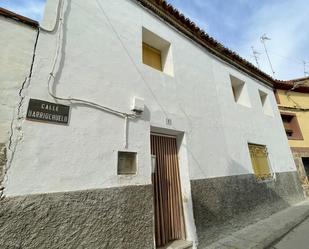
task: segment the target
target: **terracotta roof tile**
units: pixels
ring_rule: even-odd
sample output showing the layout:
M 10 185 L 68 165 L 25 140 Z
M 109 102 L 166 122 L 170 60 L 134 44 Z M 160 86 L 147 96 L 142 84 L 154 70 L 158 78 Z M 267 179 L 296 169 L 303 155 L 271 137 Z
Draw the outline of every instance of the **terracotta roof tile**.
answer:
M 284 81 L 282 80 L 276 80 L 274 84 L 274 88 L 277 89 L 285 90 L 289 90 L 296 86 L 294 90 L 293 91 L 305 93 L 309 93 L 309 77 L 302 77 L 304 78 L 300 78 L 289 80 Z M 296 85 L 297 84 L 299 85 Z
M 270 85 L 273 85 L 275 81 L 271 76 L 262 71 L 256 67 L 251 63 L 243 58 L 233 51 L 229 49 L 210 36 L 193 22 L 188 18 L 187 18 L 175 8 L 170 4 L 163 0 L 135 0 L 137 1 L 173 26 L 180 31 L 204 47 L 224 60 L 229 60 L 233 62 L 235 66 L 249 74 L 254 77 Z
M 13 12 L 6 9 L 0 7 L 0 15 L 4 16 L 5 17 L 10 18 L 25 24 L 33 27 L 36 28 L 39 26 L 39 23 L 36 21 L 26 17 Z

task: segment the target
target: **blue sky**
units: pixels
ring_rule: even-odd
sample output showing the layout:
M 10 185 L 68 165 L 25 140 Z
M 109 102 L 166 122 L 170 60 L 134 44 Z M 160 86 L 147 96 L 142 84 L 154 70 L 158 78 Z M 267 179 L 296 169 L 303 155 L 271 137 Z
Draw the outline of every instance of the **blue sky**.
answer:
M 224 45 L 233 50 L 254 64 L 256 64 L 252 55 L 251 45 L 259 54 L 259 63 L 262 70 L 271 75 L 271 71 L 267 59 L 263 46 L 259 38 L 264 34 L 271 38 L 266 44 L 275 73 L 275 78 L 284 79 L 298 78 L 304 76 L 304 69 L 303 60 L 307 62 L 306 69 L 309 73 L 309 29 L 307 28 L 309 20 L 309 5 L 307 0 L 198 0 L 167 0 L 173 5 L 208 33 Z M 0 0 L 0 6 L 39 21 L 41 20 L 44 8 L 45 0 Z
M 309 4 L 307 0 L 206 0 L 168 0 L 172 5 L 177 7 L 182 12 L 208 33 L 224 45 L 256 65 L 252 54 L 251 45 L 259 54 L 259 63 L 262 70 L 271 75 L 272 73 L 263 46 L 259 38 L 265 33 L 271 40 L 265 42 L 275 73 L 275 78 L 282 79 L 287 79 L 304 77 L 304 69 L 303 60 L 306 61 L 306 71 L 309 71 L 309 31 L 308 27 L 309 19 Z
M 30 18 L 39 21 L 42 19 L 43 14 L 46 0 L 0 0 L 0 7 L 2 7 L 12 11 Z

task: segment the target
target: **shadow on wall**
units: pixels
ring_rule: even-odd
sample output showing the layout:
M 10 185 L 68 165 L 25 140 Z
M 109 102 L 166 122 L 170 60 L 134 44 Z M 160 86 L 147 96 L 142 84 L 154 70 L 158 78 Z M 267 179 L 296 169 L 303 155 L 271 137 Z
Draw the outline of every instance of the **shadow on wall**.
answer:
M 304 199 L 303 192 L 296 172 L 292 172 L 276 173 L 276 179 L 261 182 L 256 180 L 255 176 L 250 173 L 246 174 L 197 180 L 192 180 L 191 184 L 194 214 L 200 249 L 223 237 L 248 225 L 268 217 L 268 216 Z M 248 172 L 242 165 L 231 159 L 229 163 L 230 168 L 233 168 L 233 172 Z

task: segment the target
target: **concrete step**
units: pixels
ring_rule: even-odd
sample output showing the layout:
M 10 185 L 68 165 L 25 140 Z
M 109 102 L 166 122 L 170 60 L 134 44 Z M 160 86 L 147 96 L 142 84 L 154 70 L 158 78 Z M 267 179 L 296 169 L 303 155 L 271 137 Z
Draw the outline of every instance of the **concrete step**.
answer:
M 193 243 L 190 241 L 180 240 L 176 240 L 172 242 L 171 242 L 164 246 L 157 249 L 192 249 L 193 247 L 192 248 Z

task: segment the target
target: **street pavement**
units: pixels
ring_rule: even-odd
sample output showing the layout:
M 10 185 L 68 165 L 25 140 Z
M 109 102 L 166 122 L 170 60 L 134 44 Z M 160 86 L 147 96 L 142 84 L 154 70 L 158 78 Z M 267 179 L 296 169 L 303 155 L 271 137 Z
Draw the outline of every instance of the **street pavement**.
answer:
M 309 218 L 306 219 L 306 220 L 293 229 L 287 234 L 278 242 L 269 249 L 309 249 Z
M 260 249 L 264 248 L 273 249 L 309 249 L 309 200 L 306 200 L 274 214 L 267 218 L 235 232 L 226 237 L 219 240 L 206 247 L 205 249 Z

